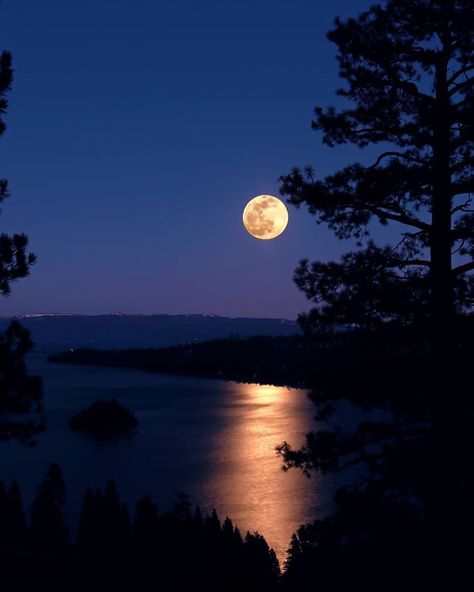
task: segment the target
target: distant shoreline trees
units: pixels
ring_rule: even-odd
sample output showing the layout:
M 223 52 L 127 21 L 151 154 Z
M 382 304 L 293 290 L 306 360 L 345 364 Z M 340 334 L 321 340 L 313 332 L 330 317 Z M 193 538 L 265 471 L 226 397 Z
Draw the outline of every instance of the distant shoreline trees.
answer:
M 315 359 L 323 353 L 328 344 L 325 339 L 304 340 L 301 336 L 280 337 L 257 336 L 243 339 L 232 338 L 213 340 L 190 344 L 159 348 L 115 350 L 81 348 L 49 356 L 49 361 L 57 363 L 142 369 L 146 371 L 167 373 L 187 376 L 208 377 L 243 382 L 289 386 L 297 388 L 304 388 L 319 366 Z

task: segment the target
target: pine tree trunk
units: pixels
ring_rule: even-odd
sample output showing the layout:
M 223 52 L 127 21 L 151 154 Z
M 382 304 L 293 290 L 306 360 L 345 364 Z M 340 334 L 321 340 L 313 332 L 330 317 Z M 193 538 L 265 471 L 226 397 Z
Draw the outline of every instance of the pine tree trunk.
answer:
M 455 463 L 456 453 L 453 434 L 455 435 L 458 409 L 456 403 L 457 393 L 451 393 L 450 381 L 453 350 L 454 299 L 451 254 L 451 211 L 452 207 L 450 163 L 450 100 L 447 81 L 448 56 L 436 65 L 436 108 L 434 114 L 433 157 L 433 190 L 431 244 L 431 327 L 432 361 L 431 375 L 428 383 L 432 404 L 432 445 L 428 469 L 430 486 L 428 514 L 427 518 L 431 526 L 434 549 L 435 561 L 449 561 L 447 543 L 451 539 L 453 526 L 451 510 L 456 503 L 456 483 L 457 479 Z
M 451 211 L 452 205 L 450 163 L 450 98 L 448 93 L 447 76 L 447 60 L 443 60 L 436 69 L 436 102 L 433 144 L 433 190 L 431 244 L 431 297 L 432 333 L 433 345 L 436 351 L 436 355 L 442 355 L 449 347 L 449 336 L 454 314 L 454 305 L 451 256 Z

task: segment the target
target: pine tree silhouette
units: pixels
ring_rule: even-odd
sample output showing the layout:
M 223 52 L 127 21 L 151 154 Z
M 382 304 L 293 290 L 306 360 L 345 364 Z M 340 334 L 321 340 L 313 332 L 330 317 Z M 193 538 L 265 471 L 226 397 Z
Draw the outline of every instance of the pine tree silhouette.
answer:
M 158 515 L 158 508 L 150 497 L 146 496 L 137 502 L 136 506 L 135 519 L 133 523 L 133 538 L 134 544 L 141 552 L 145 552 L 156 547 L 157 541 Z
M 34 546 L 39 548 L 56 550 L 62 548 L 66 543 L 68 536 L 68 529 L 65 523 L 63 511 L 66 495 L 66 485 L 63 477 L 61 467 L 57 464 L 53 463 L 46 472 L 42 483 L 37 489 L 37 493 L 31 509 L 31 536 Z
M 470 502 L 474 491 L 472 463 L 468 452 L 474 447 L 468 418 L 472 417 L 473 404 L 466 388 L 472 356 L 472 303 L 474 292 L 474 221 L 470 198 L 473 190 L 474 110 L 474 5 L 466 0 L 385 0 L 354 18 L 338 19 L 327 37 L 337 45 L 340 75 L 347 85 L 337 93 L 345 99 L 343 110 L 317 108 L 313 127 L 322 132 L 326 145 L 384 146 L 371 165 L 351 164 L 324 179 L 317 178 L 311 167 L 294 170 L 283 178 L 283 191 L 295 205 L 306 205 L 318 224 L 327 224 L 340 240 L 355 240 L 357 249 L 344 255 L 339 262 L 301 262 L 294 280 L 316 307 L 300 319 L 308 332 L 344 327 L 324 354 L 327 365 L 317 376 L 311 396 L 317 407 L 318 430 L 308 434 L 303 447 L 295 451 L 285 442 L 280 449 L 288 467 L 301 467 L 305 472 L 340 473 L 347 484 L 336 494 L 334 515 L 300 529 L 291 544 L 285 577 L 290 590 L 318 583 L 323 591 L 363 585 L 365 590 L 380 590 L 383 574 L 393 574 L 385 589 L 428 587 L 438 584 L 443 570 L 450 578 L 471 576 L 467 564 L 459 561 L 472 546 L 466 533 L 474 528 Z M 392 244 L 377 244 L 370 236 L 377 223 L 398 227 L 401 236 Z M 344 424 L 341 411 L 349 407 L 356 427 Z
M 4 332 L 0 332 L 0 440 L 17 439 L 28 444 L 34 443 L 34 437 L 44 429 L 41 404 L 42 391 L 41 382 L 38 377 L 31 377 L 27 375 L 24 357 L 33 345 L 26 330 L 16 321 L 12 321 Z M 25 234 L 8 235 L 2 232 L 0 236 L 0 296 L 9 296 L 13 282 L 28 275 L 31 267 L 36 259 L 35 255 L 27 252 L 28 240 Z M 12 57 L 9 52 L 5 51 L 0 54 L 0 137 L 6 131 L 4 116 L 8 108 L 7 94 L 10 90 L 13 78 Z M 9 195 L 7 179 L 0 179 L 0 207 Z M 20 419 L 14 421 L 8 416 L 13 413 L 32 414 L 32 417 L 26 420 Z
M 6 499 L 8 526 L 6 532 L 8 540 L 15 544 L 25 544 L 27 537 L 27 524 L 20 489 L 17 482 L 13 481 L 10 486 L 6 495 Z
M 432 324 L 432 338 L 442 346 L 450 332 L 454 313 L 472 306 L 474 283 L 468 273 L 474 269 L 474 223 L 471 201 L 474 184 L 472 169 L 474 133 L 472 119 L 474 79 L 471 75 L 474 44 L 472 37 L 472 3 L 468 0 L 387 0 L 354 18 L 338 19 L 327 37 L 338 46 L 339 75 L 348 83 L 336 93 L 346 99 L 343 110 L 316 108 L 313 129 L 323 132 L 323 142 L 330 147 L 349 144 L 359 147 L 382 145 L 377 158 L 368 167 L 359 163 L 351 164 L 324 179 L 317 178 L 312 168 L 296 169 L 282 178 L 282 191 L 294 205 L 306 205 L 318 224 L 327 224 L 340 240 L 356 239 L 360 248 L 343 256 L 340 262 L 302 262 L 295 275 L 296 284 L 316 306 L 310 315 L 302 315 L 302 321 L 307 327 L 338 324 L 372 326 L 391 320 L 411 321 L 415 318 L 429 316 Z M 400 240 L 393 245 L 377 245 L 374 240 L 366 240 L 377 222 L 399 228 Z M 453 251 L 462 257 L 458 264 L 453 261 Z
M 36 260 L 34 255 L 26 251 L 28 244 L 28 240 L 25 234 L 15 234 L 11 236 L 4 233 L 0 235 L 0 294 L 5 296 L 9 294 L 11 290 L 11 283 L 18 279 L 26 277 L 29 273 L 30 267 Z M 6 112 L 8 107 L 7 94 L 11 89 L 13 78 L 12 57 L 9 51 L 3 51 L 0 56 L 0 136 L 3 135 L 6 129 L 6 124 L 3 117 Z M 8 184 L 7 180 L 3 179 L 0 182 L 0 205 L 9 197 Z

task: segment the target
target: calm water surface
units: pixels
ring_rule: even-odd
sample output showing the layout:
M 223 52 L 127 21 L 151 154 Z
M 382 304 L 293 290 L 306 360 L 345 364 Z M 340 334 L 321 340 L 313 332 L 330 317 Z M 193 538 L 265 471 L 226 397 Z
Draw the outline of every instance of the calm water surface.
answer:
M 16 478 L 22 487 L 26 504 L 30 503 L 34 491 L 48 465 L 53 461 L 62 464 L 68 486 L 68 513 L 74 522 L 86 485 L 103 485 L 107 478 L 115 478 L 121 497 L 131 504 L 148 492 L 164 510 L 172 504 L 175 492 L 184 491 L 206 511 L 215 507 L 222 519 L 228 514 L 241 531 L 259 530 L 282 559 L 292 534 L 300 524 L 312 518 L 325 501 L 324 488 L 315 479 L 309 480 L 298 471 L 282 472 L 280 459 L 275 455 L 275 446 L 285 440 L 297 445 L 312 426 L 313 407 L 302 390 L 146 373 L 134 370 L 55 365 L 47 363 L 44 352 L 31 356 L 30 371 L 43 376 L 47 429 L 32 450 L 14 443 L 2 444 L 0 448 L 0 478 L 7 480 Z M 136 413 L 140 423 L 138 434 L 123 439 L 105 442 L 73 432 L 66 425 L 71 413 L 88 405 L 98 397 L 116 397 Z

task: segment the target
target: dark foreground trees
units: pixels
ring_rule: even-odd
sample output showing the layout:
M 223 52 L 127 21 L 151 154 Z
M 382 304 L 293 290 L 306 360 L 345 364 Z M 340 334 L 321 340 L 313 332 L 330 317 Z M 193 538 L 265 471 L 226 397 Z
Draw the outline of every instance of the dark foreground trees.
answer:
M 474 441 L 471 423 L 474 415 L 471 374 L 473 321 L 474 213 L 471 202 L 474 181 L 474 4 L 466 0 L 388 0 L 353 19 L 337 20 L 328 38 L 337 45 L 340 74 L 347 86 L 338 92 L 346 105 L 342 110 L 317 108 L 314 128 L 323 132 L 324 142 L 330 146 L 347 143 L 360 147 L 381 145 L 379 154 L 368 167 L 356 162 L 324 179 L 317 179 L 311 168 L 295 170 L 283 178 L 283 191 L 295 205 L 306 204 L 318 223 L 326 223 L 340 239 L 356 239 L 359 247 L 336 263 L 302 262 L 294 279 L 317 308 L 301 320 L 308 331 L 342 325 L 349 329 L 318 376 L 312 394 L 321 428 L 307 436 L 305 445 L 298 451 L 285 444 L 280 448 L 288 467 L 299 467 L 308 472 L 338 473 L 345 484 L 336 496 L 333 515 L 302 528 L 293 540 L 284 581 L 288 589 L 346 589 L 353 586 L 367 590 L 418 590 L 443 583 L 447 589 L 462 589 L 461 581 L 472 587 L 470 557 L 474 551 L 473 532 L 474 469 L 471 457 Z M 399 239 L 379 245 L 369 237 L 377 223 L 399 227 Z
M 473 7 L 471 0 L 390 0 L 372 8 L 355 19 L 337 20 L 327 37 L 337 45 L 340 75 L 347 84 L 338 91 L 346 106 L 340 110 L 317 108 L 313 128 L 323 133 L 323 142 L 330 146 L 350 144 L 360 147 L 381 145 L 379 154 L 369 166 L 354 163 L 323 179 L 318 179 L 311 167 L 296 169 L 283 178 L 282 191 L 294 205 L 306 204 L 318 223 L 327 223 L 339 238 L 359 240 L 361 248 L 346 255 L 338 263 L 302 262 L 296 273 L 296 283 L 317 306 L 305 320 L 308 324 L 337 323 L 370 327 L 392 319 L 410 321 L 429 315 L 438 333 L 447 330 L 455 312 L 472 306 L 474 294 L 472 277 L 465 275 L 474 269 L 474 214 L 470 196 L 474 189 L 474 71 Z M 400 235 L 395 244 L 378 245 L 369 238 L 375 222 L 398 227 Z
M 33 343 L 30 338 L 29 332 L 16 321 L 12 321 L 5 331 L 0 332 L 0 441 L 14 439 L 29 444 L 33 442 L 36 435 L 43 430 L 44 424 L 42 414 L 42 385 L 40 377 L 28 375 L 25 359 L 26 354 L 32 349 Z
M 38 377 L 28 377 L 24 358 L 33 345 L 26 330 L 17 322 L 12 322 L 4 332 L 0 332 L 0 441 L 15 438 L 27 443 L 31 443 L 35 435 L 43 429 L 43 421 L 41 415 L 41 383 Z M 11 285 L 15 280 L 26 277 L 35 259 L 34 255 L 27 252 L 28 240 L 25 234 L 8 235 L 2 232 L 0 236 L 0 296 L 8 296 L 11 290 Z M 13 75 L 11 54 L 5 51 L 0 56 L 0 137 L 5 132 L 6 126 L 3 118 L 8 106 L 6 96 L 11 87 Z M 8 182 L 4 179 L 0 179 L 0 207 L 9 195 Z M 24 414 L 29 414 L 29 418 L 25 420 Z
M 171 510 L 161 512 L 149 496 L 140 499 L 132 516 L 119 497 L 113 481 L 108 481 L 104 489 L 87 489 L 80 514 L 78 528 L 68 532 L 64 518 L 65 485 L 60 467 L 54 464 L 48 470 L 33 502 L 30 521 L 26 518 L 19 489 L 15 482 L 9 488 L 0 482 L 0 564 L 3 588 L 21 592 L 29 590 L 110 592 L 114 591 L 181 590 L 241 592 L 270 592 L 276 589 L 280 573 L 275 555 L 261 535 L 247 533 L 244 539 L 228 517 L 222 525 L 215 511 L 211 515 L 203 516 L 199 508 L 192 510 L 185 495 L 180 494 Z

